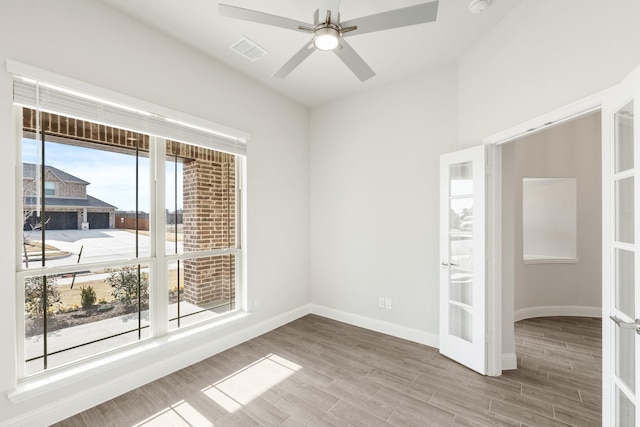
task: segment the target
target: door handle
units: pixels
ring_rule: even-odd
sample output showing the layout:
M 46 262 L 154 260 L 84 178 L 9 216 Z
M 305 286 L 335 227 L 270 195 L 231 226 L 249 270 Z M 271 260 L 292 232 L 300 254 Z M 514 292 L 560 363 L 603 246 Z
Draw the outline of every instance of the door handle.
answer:
M 458 264 L 442 262 L 441 265 L 442 268 L 448 268 L 450 266 L 459 267 L 459 265 Z
M 612 320 L 621 328 L 624 329 L 634 329 L 636 333 L 640 335 L 640 319 L 637 319 L 633 322 L 626 322 L 614 315 L 611 315 L 610 318 Z

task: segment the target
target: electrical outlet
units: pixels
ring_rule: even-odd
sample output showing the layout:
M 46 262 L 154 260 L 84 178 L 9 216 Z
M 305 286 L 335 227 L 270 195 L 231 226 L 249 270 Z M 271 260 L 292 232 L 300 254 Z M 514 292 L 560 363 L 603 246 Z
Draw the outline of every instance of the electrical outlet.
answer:
M 256 311 L 260 309 L 260 299 L 255 299 L 254 302 L 254 311 Z
M 392 308 L 392 299 L 390 298 L 386 298 L 385 303 L 385 307 L 387 310 L 391 310 Z
M 379 297 L 378 300 L 378 305 L 380 308 L 384 308 L 385 306 L 385 298 L 383 297 Z

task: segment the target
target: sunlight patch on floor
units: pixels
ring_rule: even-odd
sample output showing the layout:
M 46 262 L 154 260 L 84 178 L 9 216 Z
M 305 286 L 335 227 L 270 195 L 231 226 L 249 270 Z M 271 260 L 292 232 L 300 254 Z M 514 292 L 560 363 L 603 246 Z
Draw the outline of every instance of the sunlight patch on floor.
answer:
M 201 391 L 208 397 L 230 413 L 234 412 L 246 405 L 302 368 L 296 364 L 275 354 L 271 354 L 241 369 L 220 381 L 205 388 Z
M 134 426 L 139 427 L 162 427 L 166 426 L 187 427 L 196 426 L 209 427 L 213 427 L 214 424 L 184 400 L 177 403 L 166 408 Z

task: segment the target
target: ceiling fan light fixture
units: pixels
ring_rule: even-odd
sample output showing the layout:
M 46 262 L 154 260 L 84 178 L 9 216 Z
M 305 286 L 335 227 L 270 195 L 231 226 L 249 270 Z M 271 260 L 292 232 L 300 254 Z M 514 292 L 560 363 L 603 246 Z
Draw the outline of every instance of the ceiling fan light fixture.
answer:
M 314 33 L 313 43 L 317 49 L 325 51 L 329 51 L 334 49 L 338 46 L 339 42 L 340 34 L 339 30 L 338 30 L 328 26 L 316 29 Z
M 468 8 L 471 13 L 475 14 L 479 14 L 483 12 L 488 8 L 489 4 L 489 0 L 472 0 L 469 5 Z

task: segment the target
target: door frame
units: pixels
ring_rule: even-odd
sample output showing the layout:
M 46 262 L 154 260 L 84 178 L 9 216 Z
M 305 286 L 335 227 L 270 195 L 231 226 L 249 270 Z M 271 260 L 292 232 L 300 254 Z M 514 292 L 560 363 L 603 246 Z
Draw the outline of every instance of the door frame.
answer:
M 503 370 L 516 369 L 517 363 L 515 352 L 503 354 L 502 344 L 503 340 L 503 319 L 513 324 L 513 305 L 506 316 L 503 305 L 502 248 L 502 234 L 501 230 L 502 216 L 502 145 L 523 137 L 542 131 L 588 114 L 600 110 L 607 95 L 619 86 L 616 85 L 560 107 L 487 137 L 481 141 L 488 148 L 487 189 L 487 297 L 486 301 L 487 325 L 487 359 L 488 375 L 495 376 L 501 375 Z M 640 67 L 631 74 L 640 73 Z M 511 334 L 515 335 L 512 328 Z

